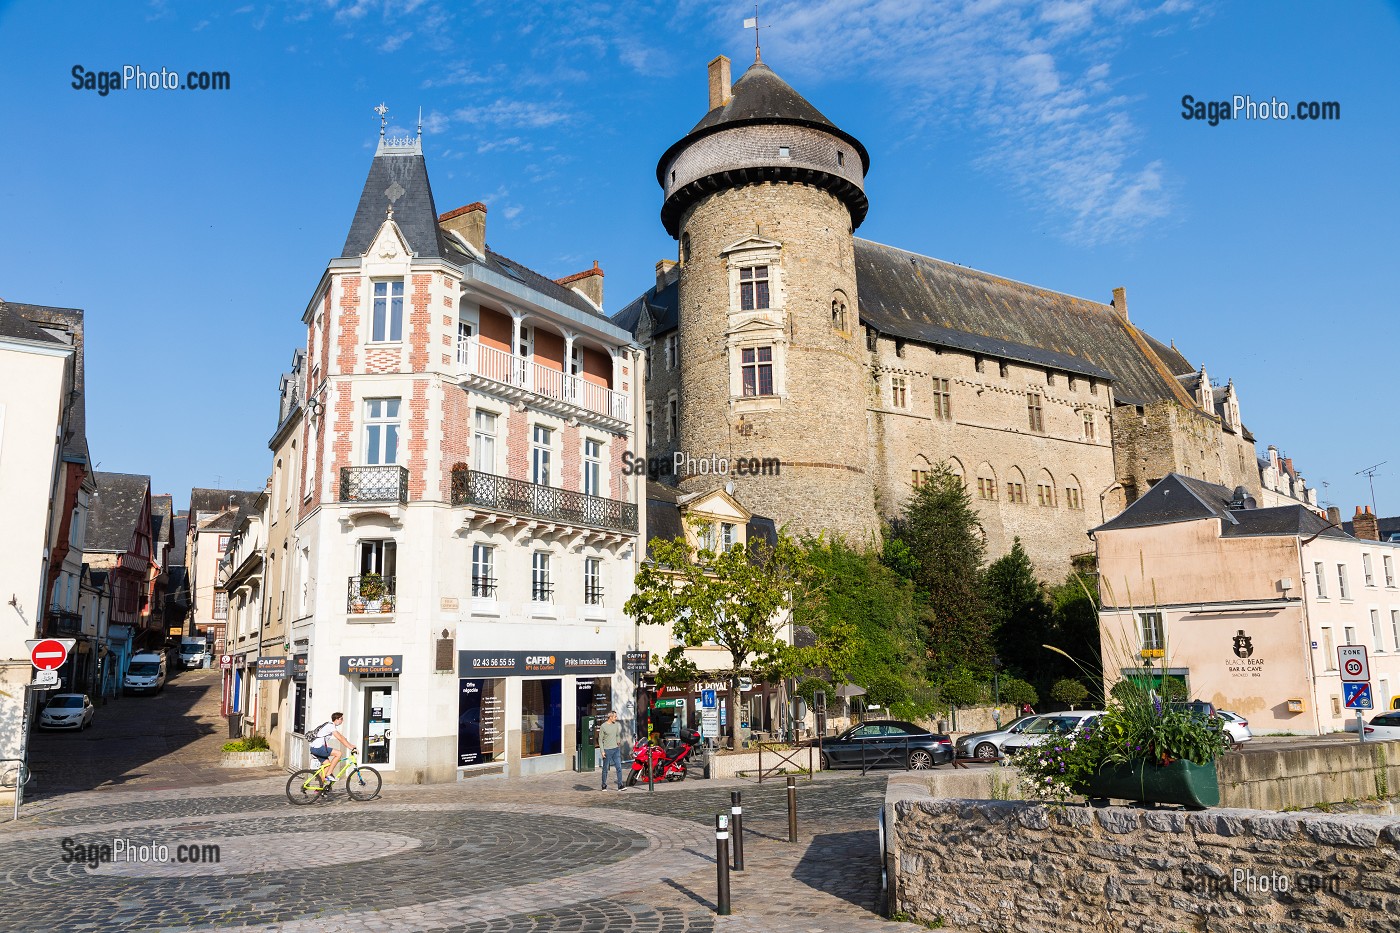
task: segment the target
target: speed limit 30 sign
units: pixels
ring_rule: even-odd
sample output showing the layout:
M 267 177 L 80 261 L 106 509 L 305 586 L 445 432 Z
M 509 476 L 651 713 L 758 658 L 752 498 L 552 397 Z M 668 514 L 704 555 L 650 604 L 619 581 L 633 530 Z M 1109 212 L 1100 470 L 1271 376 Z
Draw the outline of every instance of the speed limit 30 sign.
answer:
M 1370 681 L 1367 653 L 1364 646 L 1348 645 L 1338 647 L 1339 666 L 1341 674 L 1341 683 L 1361 683 Z

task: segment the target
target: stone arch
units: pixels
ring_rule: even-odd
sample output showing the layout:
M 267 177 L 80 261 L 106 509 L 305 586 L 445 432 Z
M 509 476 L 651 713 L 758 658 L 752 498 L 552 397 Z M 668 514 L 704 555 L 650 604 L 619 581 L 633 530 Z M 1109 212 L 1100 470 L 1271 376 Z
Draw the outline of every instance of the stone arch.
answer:
M 1069 474 L 1065 480 L 1064 497 L 1064 505 L 1067 509 L 1080 510 L 1084 508 L 1081 482 L 1075 474 Z
M 926 455 L 920 454 L 914 457 L 910 469 L 912 487 L 917 489 L 928 481 L 932 472 L 932 465 Z
M 1019 467 L 1013 465 L 1006 473 L 1004 482 L 1005 496 L 1005 501 L 1012 504 L 1026 504 L 1026 498 L 1025 487 L 1026 483 L 1024 474 Z
M 833 329 L 846 333 L 851 332 L 851 323 L 848 316 L 850 302 L 844 291 L 838 289 L 833 292 L 831 303 L 831 319 Z
M 967 484 L 966 471 L 960 459 L 955 456 L 950 456 L 945 461 L 948 469 L 952 474 L 960 480 L 965 488 Z
M 998 480 L 997 473 L 988 461 L 983 461 L 976 469 L 975 491 L 978 498 L 983 500 L 994 501 L 999 498 Z
M 1035 482 L 1037 503 L 1042 507 L 1052 508 L 1056 507 L 1058 499 L 1054 477 L 1046 468 L 1042 467 L 1037 473 Z

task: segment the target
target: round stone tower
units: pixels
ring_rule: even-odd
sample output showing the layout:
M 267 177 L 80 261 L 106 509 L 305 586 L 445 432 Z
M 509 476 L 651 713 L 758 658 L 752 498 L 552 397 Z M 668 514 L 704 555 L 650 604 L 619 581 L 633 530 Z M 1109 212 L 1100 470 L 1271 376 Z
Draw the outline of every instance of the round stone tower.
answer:
M 727 478 L 704 472 L 705 464 L 683 465 L 680 486 L 685 491 L 703 491 L 732 480 L 739 503 L 799 532 L 835 531 L 862 547 L 878 528 L 867 420 L 868 397 L 857 295 L 852 233 L 868 212 L 862 183 L 870 160 L 861 142 L 834 125 L 764 64 L 756 61 L 731 87 L 728 58 L 720 57 L 710 64 L 710 111 L 659 159 L 658 177 L 666 196 L 660 217 L 668 232 L 680 241 L 678 450 L 694 458 L 725 458 L 732 466 Z M 670 399 L 656 399 L 657 410 L 665 411 Z

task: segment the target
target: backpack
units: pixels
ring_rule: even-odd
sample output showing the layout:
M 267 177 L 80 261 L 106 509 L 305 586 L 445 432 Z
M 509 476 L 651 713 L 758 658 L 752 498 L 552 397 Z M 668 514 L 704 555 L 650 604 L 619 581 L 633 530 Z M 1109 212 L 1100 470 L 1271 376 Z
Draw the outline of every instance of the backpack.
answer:
M 304 733 L 302 737 L 308 741 L 308 747 L 315 743 L 317 734 L 326 726 L 332 723 L 328 720 L 315 728 Z M 326 743 L 329 744 L 329 739 Z

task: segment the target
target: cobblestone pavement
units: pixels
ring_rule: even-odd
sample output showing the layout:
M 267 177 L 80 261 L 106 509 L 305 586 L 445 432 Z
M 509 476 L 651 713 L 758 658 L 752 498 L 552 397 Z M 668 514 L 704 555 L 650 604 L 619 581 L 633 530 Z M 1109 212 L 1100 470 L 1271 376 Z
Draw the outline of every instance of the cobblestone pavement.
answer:
M 359 804 L 341 796 L 313 807 L 293 808 L 281 794 L 286 776 L 163 790 L 143 786 L 53 795 L 28 805 L 20 822 L 0 826 L 0 930 L 247 930 L 472 933 L 759 933 L 862 933 L 916 928 L 883 920 L 875 912 L 880 890 L 876 817 L 883 798 L 885 778 L 827 774 L 799 785 L 799 842 L 787 841 L 786 792 L 782 782 L 707 781 L 599 792 L 595 775 L 559 774 L 521 779 L 479 779 L 451 786 L 387 786 L 379 800 Z M 75 845 L 111 844 L 117 837 L 145 845 L 218 844 L 221 856 L 216 863 L 131 863 L 92 865 L 62 861 Z M 732 873 L 732 916 L 716 917 L 714 814 L 728 811 L 733 789 L 744 794 L 746 871 Z
M 193 785 L 219 785 L 229 780 L 228 770 L 219 767 L 222 744 L 228 740 L 227 720 L 220 715 L 220 672 L 215 669 L 176 672 L 162 692 L 148 696 L 124 696 L 99 706 L 89 729 L 79 732 L 34 732 L 30 741 L 30 765 L 33 778 L 26 790 L 26 797 L 40 798 L 63 793 L 101 788 L 175 788 Z

